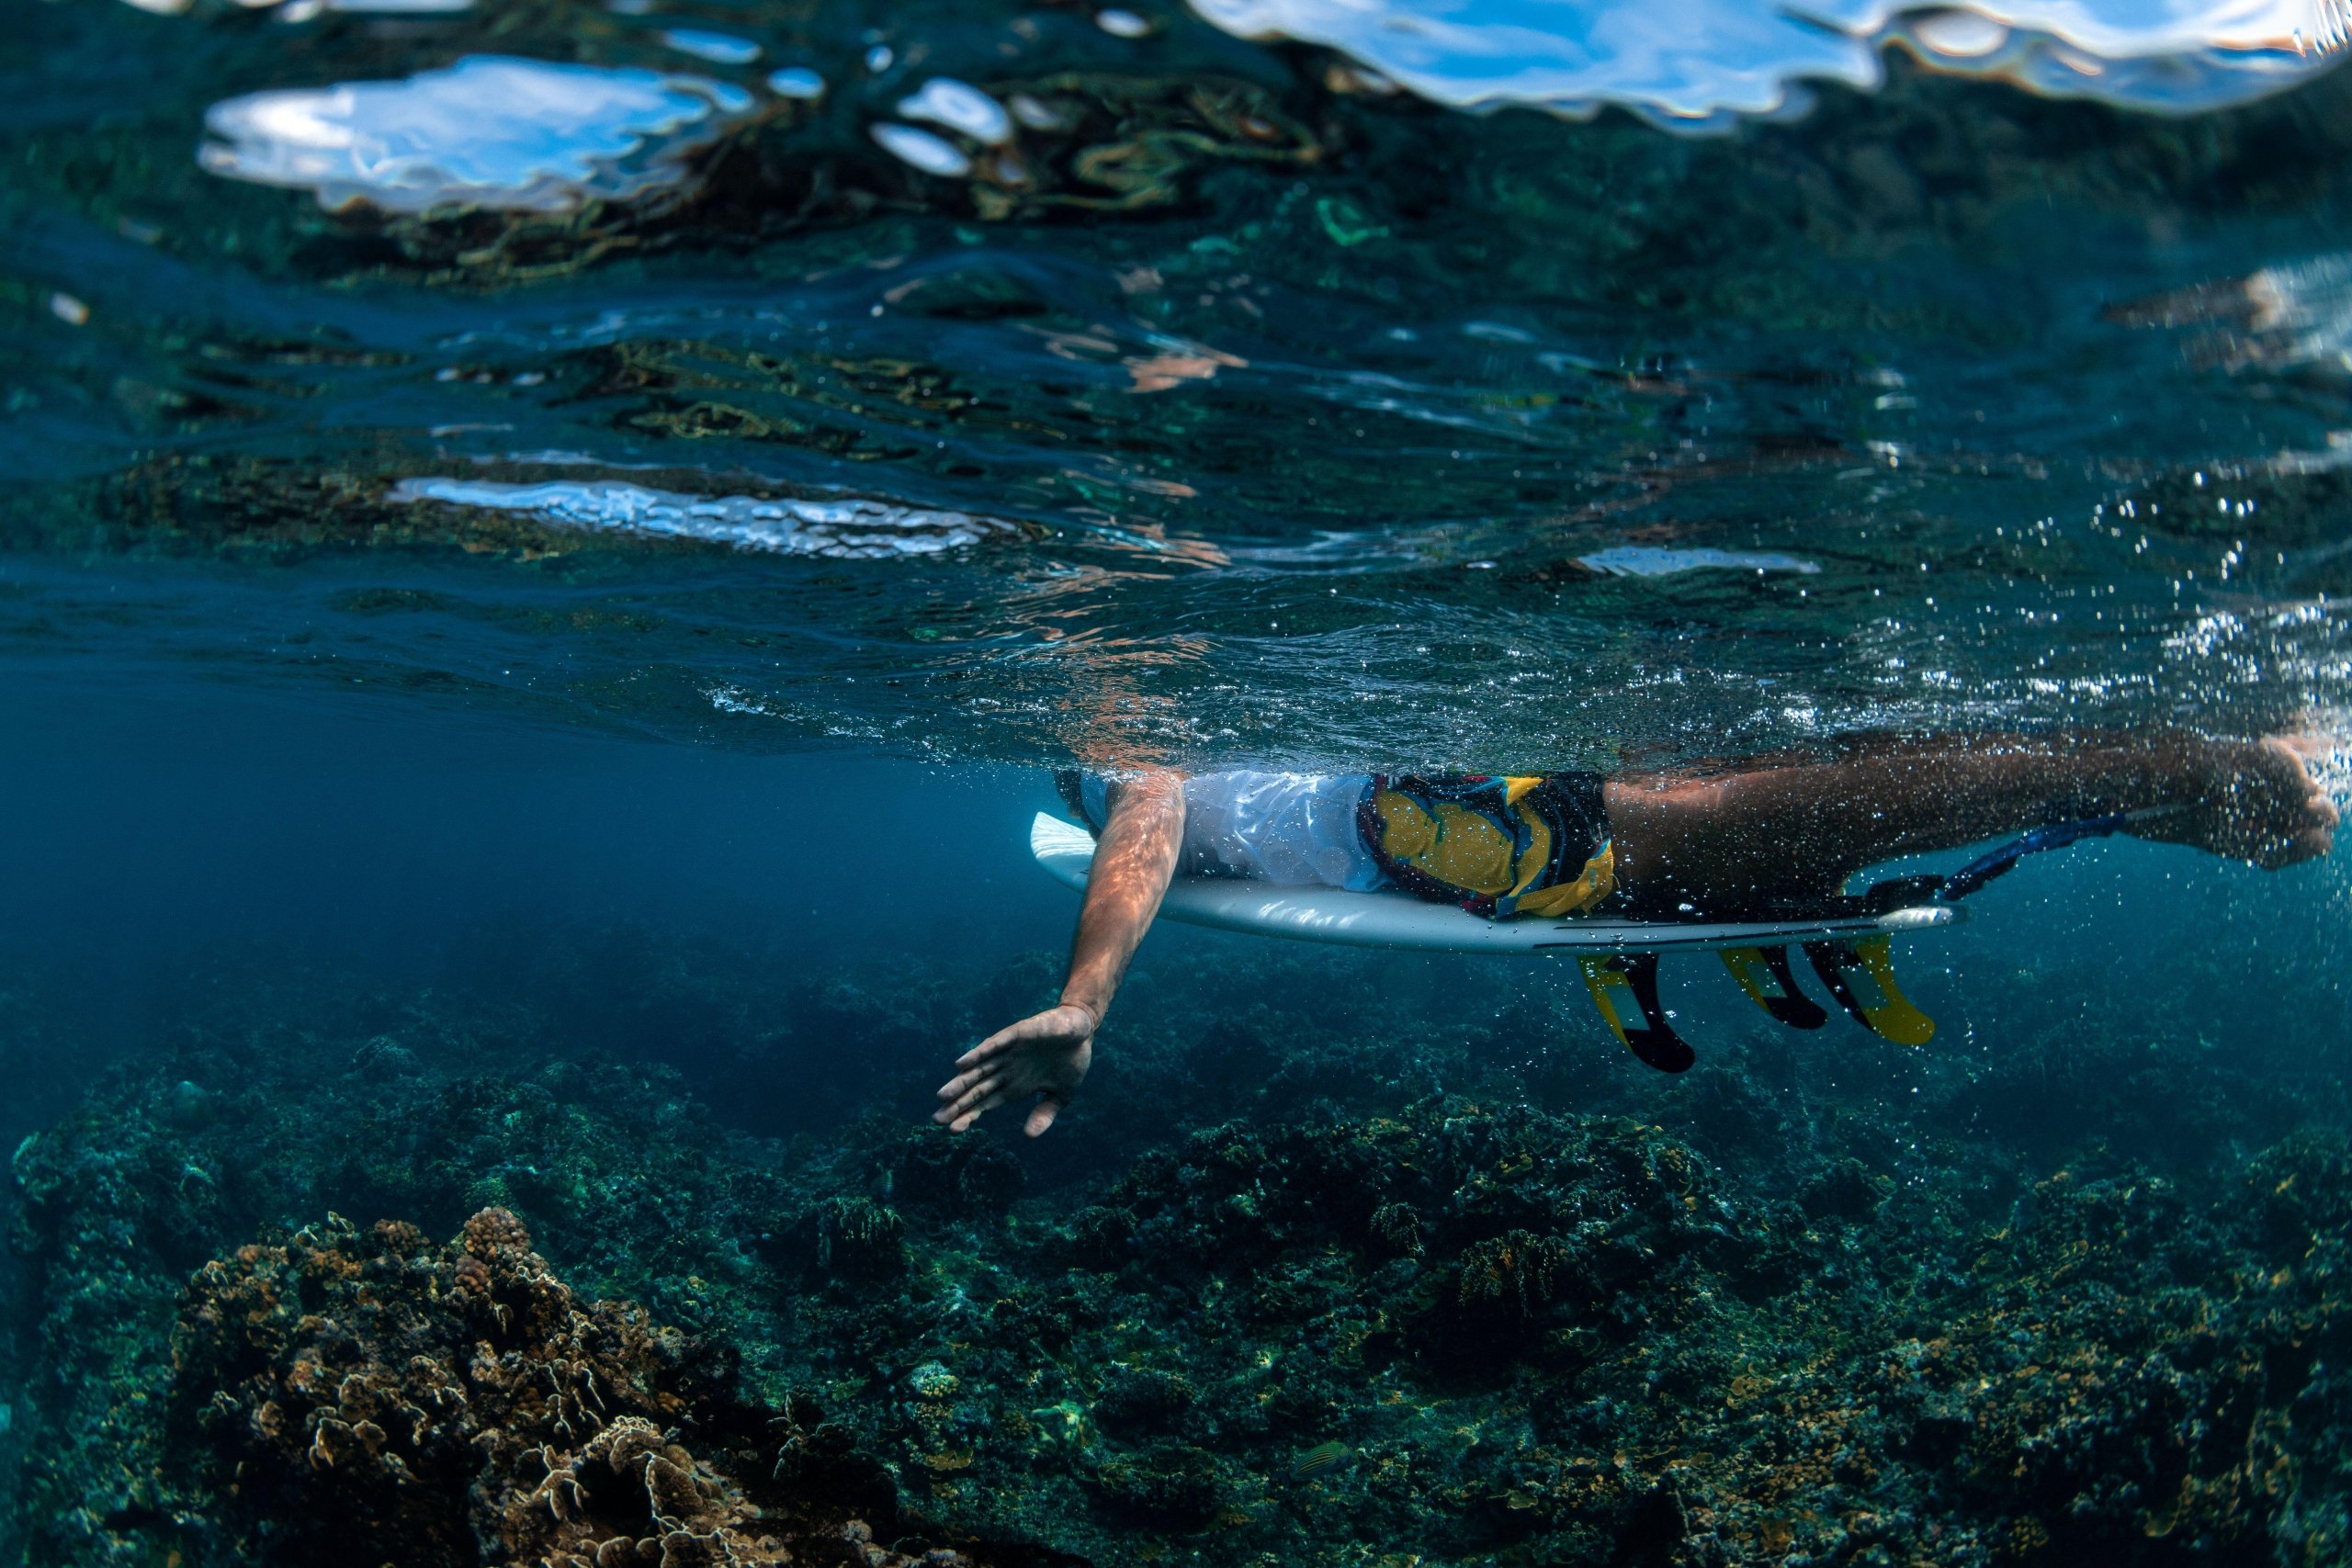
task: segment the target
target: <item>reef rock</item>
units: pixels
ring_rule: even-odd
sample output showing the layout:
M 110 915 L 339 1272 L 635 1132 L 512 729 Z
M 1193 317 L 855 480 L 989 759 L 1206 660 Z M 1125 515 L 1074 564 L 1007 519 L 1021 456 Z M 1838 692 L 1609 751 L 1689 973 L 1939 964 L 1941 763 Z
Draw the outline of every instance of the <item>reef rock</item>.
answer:
M 383 1222 L 364 1235 L 336 1215 L 282 1242 L 250 1245 L 198 1270 L 184 1301 L 175 1337 L 175 1416 L 240 1540 L 239 1559 L 285 1564 L 401 1563 L 405 1568 L 512 1563 L 553 1568 L 681 1568 L 707 1564 L 966 1564 L 971 1559 L 945 1549 L 915 1557 L 876 1544 L 860 1512 L 889 1517 L 892 1488 L 803 1402 L 780 1415 L 739 1400 L 726 1357 L 624 1303 L 582 1301 L 553 1273 L 514 1213 L 495 1207 L 479 1212 L 450 1244 L 435 1247 L 410 1224 Z

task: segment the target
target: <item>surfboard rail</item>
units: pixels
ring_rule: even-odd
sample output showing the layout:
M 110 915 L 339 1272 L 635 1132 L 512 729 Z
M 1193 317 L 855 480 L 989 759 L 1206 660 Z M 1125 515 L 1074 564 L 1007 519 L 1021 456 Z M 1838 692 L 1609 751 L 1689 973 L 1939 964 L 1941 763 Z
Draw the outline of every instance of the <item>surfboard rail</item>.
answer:
M 1928 905 L 1878 913 L 1799 921 L 1661 922 L 1598 916 L 1489 920 L 1463 909 L 1394 893 L 1356 893 L 1336 888 L 1280 886 L 1251 880 L 1184 876 L 1174 880 L 1160 908 L 1162 917 L 1204 927 L 1334 944 L 1409 950 L 1532 956 L 1722 951 L 1798 942 L 1854 941 L 1949 928 L 1964 917 L 1956 905 Z M 1093 836 L 1080 826 L 1040 811 L 1031 826 L 1031 850 L 1040 866 L 1069 887 L 1083 890 L 1095 846 Z

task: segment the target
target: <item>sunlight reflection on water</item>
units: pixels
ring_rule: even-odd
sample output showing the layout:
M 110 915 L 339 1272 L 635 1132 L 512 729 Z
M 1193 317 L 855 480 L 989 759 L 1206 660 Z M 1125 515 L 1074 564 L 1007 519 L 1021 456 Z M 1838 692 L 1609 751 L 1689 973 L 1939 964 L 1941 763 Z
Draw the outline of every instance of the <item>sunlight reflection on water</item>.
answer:
M 936 553 L 1016 534 L 1014 525 L 989 518 L 858 499 L 830 501 L 686 495 L 618 482 L 553 481 L 530 485 L 442 479 L 413 479 L 396 484 L 390 499 L 398 502 L 439 502 L 462 506 L 526 513 L 554 526 L 689 539 L 754 550 L 859 558 Z
M 199 150 L 200 163 L 214 174 L 262 183 L 311 188 L 322 206 L 334 210 L 363 200 L 385 210 L 412 213 L 449 207 L 558 213 L 574 210 L 592 199 L 628 201 L 685 180 L 682 155 L 707 143 L 752 106 L 751 96 L 740 88 L 698 77 L 478 56 L 402 81 L 345 84 L 323 89 L 266 92 L 218 103 L 205 116 L 215 140 Z
M 1339 50 L 1429 100 L 1458 107 L 1487 108 L 1518 102 L 1580 115 L 1614 103 L 1672 123 L 1719 124 L 1726 115 L 1770 115 L 1804 105 L 1803 82 L 1835 81 L 1869 88 L 1881 80 L 1880 47 L 1897 40 L 1939 69 L 2007 77 L 2039 91 L 2186 113 L 2273 91 L 2335 62 L 2345 43 L 2345 14 L 2337 0 L 2243 0 L 2219 6 L 2181 0 L 1975 0 L 1964 6 L 1910 11 L 1883 0 L 1827 0 L 1785 8 L 1734 0 L 1608 3 L 1515 0 L 1193 0 L 1194 9 L 1218 26 L 1246 37 L 1290 37 Z

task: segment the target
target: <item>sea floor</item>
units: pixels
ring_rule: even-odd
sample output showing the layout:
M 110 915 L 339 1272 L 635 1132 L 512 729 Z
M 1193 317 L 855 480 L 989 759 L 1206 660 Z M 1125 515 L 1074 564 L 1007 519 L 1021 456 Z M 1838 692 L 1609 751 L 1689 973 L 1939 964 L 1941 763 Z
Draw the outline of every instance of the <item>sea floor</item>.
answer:
M 1509 1010 L 1469 1031 L 1445 977 L 1383 986 L 1383 958 L 1216 944 L 1148 962 L 1081 1112 L 1035 1146 L 992 1126 L 958 1139 L 899 1112 L 949 1041 L 1045 992 L 1054 956 L 914 975 L 884 961 L 799 975 L 637 930 L 549 944 L 537 990 L 378 989 L 224 959 L 173 1042 L 130 1056 L 14 1156 L 10 1538 L 33 1563 L 638 1563 L 967 1560 L 978 1563 L 2336 1563 L 2351 1553 L 2351 1152 L 2341 1076 L 2297 1076 L 2193 1038 L 2072 1028 L 2007 1052 L 1922 1058 L 1853 1032 L 1726 1042 L 1679 1081 L 1647 1074 L 1592 1029 L 1537 1042 Z M 649 1050 L 583 1049 L 548 998 L 626 950 Z

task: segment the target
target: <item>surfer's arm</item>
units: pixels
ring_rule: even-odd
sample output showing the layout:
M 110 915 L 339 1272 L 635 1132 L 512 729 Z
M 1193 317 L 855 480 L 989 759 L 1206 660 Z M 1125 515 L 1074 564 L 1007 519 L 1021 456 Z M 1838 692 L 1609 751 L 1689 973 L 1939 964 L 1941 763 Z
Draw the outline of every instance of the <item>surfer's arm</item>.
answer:
M 1091 1063 L 1091 1042 L 1138 946 L 1147 934 L 1174 874 L 1183 838 L 1184 808 L 1182 776 L 1152 771 L 1112 783 L 1106 820 L 1091 866 L 1060 1003 L 1000 1031 L 957 1060 L 958 1074 L 941 1089 L 935 1120 L 961 1133 L 988 1110 L 1032 1093 L 1039 1096 L 1023 1129 L 1032 1137 L 1043 1133 L 1078 1088 Z
M 1185 810 L 1181 774 L 1156 771 L 1114 783 L 1111 788 L 1107 821 L 1091 863 L 1061 1003 L 1088 1010 L 1098 1024 L 1120 985 L 1129 963 L 1154 919 L 1174 874 L 1182 846 Z

